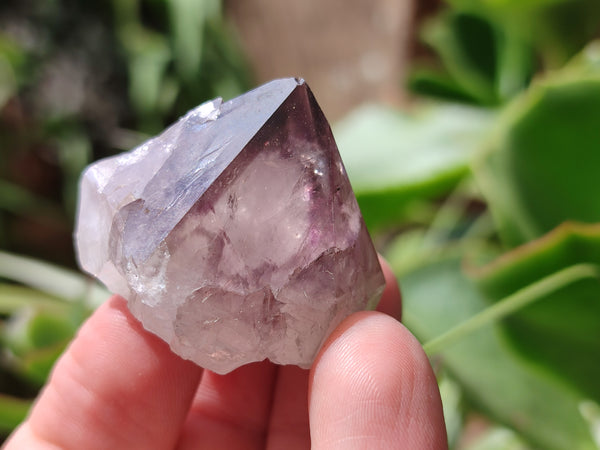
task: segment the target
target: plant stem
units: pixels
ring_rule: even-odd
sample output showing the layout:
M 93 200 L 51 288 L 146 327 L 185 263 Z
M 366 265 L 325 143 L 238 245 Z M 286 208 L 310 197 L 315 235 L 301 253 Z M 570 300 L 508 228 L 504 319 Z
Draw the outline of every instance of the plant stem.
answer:
M 599 278 L 600 272 L 598 266 L 591 264 L 578 264 L 561 270 L 521 289 L 480 312 L 472 317 L 424 344 L 425 352 L 430 356 L 437 354 L 467 335 L 487 325 L 498 321 L 532 303 L 560 289 L 577 281 L 588 278 Z

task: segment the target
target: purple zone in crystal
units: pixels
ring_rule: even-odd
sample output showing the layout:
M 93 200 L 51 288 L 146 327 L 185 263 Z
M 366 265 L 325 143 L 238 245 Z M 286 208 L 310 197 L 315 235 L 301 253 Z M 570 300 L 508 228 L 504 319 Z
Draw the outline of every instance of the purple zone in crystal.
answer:
M 145 327 L 168 342 L 175 353 L 217 373 L 226 373 L 246 363 L 267 358 L 274 362 L 309 367 L 327 335 L 349 314 L 376 305 L 384 286 L 383 276 L 327 121 L 304 80 L 286 79 L 272 82 L 222 105 L 217 100 L 197 107 L 164 132 L 132 152 L 98 162 L 86 170 L 82 180 L 80 207 L 76 236 L 81 266 L 104 282 L 109 289 L 127 298 L 131 311 Z

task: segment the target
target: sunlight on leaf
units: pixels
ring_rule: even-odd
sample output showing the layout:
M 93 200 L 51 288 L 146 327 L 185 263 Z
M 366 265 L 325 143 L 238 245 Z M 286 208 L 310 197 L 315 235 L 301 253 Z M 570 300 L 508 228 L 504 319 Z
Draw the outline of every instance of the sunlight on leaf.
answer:
M 535 84 L 526 95 L 504 113 L 494 141 L 490 141 L 488 152 L 474 166 L 474 172 L 483 190 L 506 243 L 510 245 L 517 245 L 539 237 L 565 221 L 570 220 L 591 223 L 600 222 L 600 186 L 597 181 L 600 170 L 600 153 L 598 149 L 598 112 L 600 108 L 600 72 L 590 75 L 587 67 L 585 76 L 574 77 L 572 69 L 567 69 L 564 74 L 558 73 Z
M 0 277 L 21 283 L 52 295 L 73 301 L 84 300 L 91 306 L 96 307 L 105 301 L 110 295 L 106 290 L 79 273 L 57 267 L 47 263 L 20 256 L 14 255 L 0 251 Z
M 466 337 L 433 359 L 433 365 L 441 364 L 463 388 L 465 397 L 473 407 L 514 430 L 536 448 L 563 450 L 567 448 L 575 450 L 597 450 L 588 425 L 579 413 L 579 404 L 582 399 L 570 388 L 539 371 L 517 356 L 504 344 L 493 327 L 484 327 Z M 404 323 L 422 341 L 427 341 L 458 325 L 488 307 L 488 303 L 469 280 L 461 272 L 459 259 L 452 259 L 429 265 L 402 277 L 400 281 L 403 289 Z
M 480 147 L 494 119 L 493 113 L 479 109 L 453 105 L 423 107 L 409 114 L 385 107 L 372 105 L 356 111 L 335 126 L 334 133 L 351 182 L 368 224 L 382 224 L 400 214 L 406 208 L 407 203 L 430 198 L 448 191 L 454 185 L 467 173 L 470 160 Z
M 483 292 L 494 302 L 489 311 L 502 307 L 503 298 L 519 297 L 533 286 L 540 286 L 562 274 L 570 274 L 569 283 L 555 283 L 555 289 L 541 290 L 535 294 L 536 301 L 527 304 L 523 302 L 519 310 L 512 313 L 503 324 L 502 329 L 512 348 L 534 365 L 580 392 L 588 398 L 600 402 L 600 366 L 597 362 L 597 356 L 600 352 L 600 285 L 597 272 L 600 265 L 600 224 L 588 225 L 572 223 L 565 223 L 544 237 L 516 249 L 481 267 L 470 267 L 469 274 Z M 590 276 L 584 276 L 587 269 Z M 579 272 L 572 272 L 579 267 Z

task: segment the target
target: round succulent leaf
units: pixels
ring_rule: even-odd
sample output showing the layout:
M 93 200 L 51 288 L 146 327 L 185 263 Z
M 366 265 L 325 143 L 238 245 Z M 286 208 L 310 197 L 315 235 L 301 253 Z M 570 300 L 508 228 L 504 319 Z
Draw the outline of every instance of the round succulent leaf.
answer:
M 59 311 L 49 310 L 42 307 L 38 308 L 30 307 L 21 309 L 12 315 L 8 322 L 2 329 L 2 342 L 5 349 L 11 354 L 10 363 L 14 370 L 26 379 L 39 386 L 45 382 L 55 362 L 74 335 L 79 322 L 74 320 L 72 316 L 73 309 Z
M 540 370 L 518 356 L 506 344 L 494 327 L 486 327 L 464 337 L 459 341 L 443 350 L 433 361 L 435 367 L 441 366 L 460 384 L 468 404 L 494 420 L 514 430 L 534 448 L 557 449 L 597 449 L 589 424 L 582 415 L 580 407 L 585 398 L 564 383 L 558 382 L 546 371 Z M 461 272 L 461 259 L 453 258 L 424 266 L 402 277 L 400 281 L 403 289 L 403 321 L 422 342 L 426 342 L 448 331 L 488 307 L 489 303 L 471 280 Z
M 481 144 L 492 124 L 495 114 L 483 109 L 450 104 L 446 105 L 424 105 L 409 113 L 403 113 L 395 109 L 378 105 L 370 105 L 357 110 L 336 125 L 334 129 L 335 137 L 351 183 L 360 204 L 364 219 L 370 227 L 387 224 L 400 217 L 411 203 L 426 200 L 446 193 L 467 173 L 470 160 Z
M 600 222 L 600 185 L 598 178 L 600 167 L 600 74 L 574 77 L 571 69 L 568 77 L 558 75 L 535 84 L 523 98 L 505 112 L 488 152 L 474 166 L 474 171 L 499 226 L 504 241 L 510 245 L 518 245 L 541 236 L 567 220 L 591 223 Z
M 25 357 L 30 353 L 59 344 L 64 344 L 73 338 L 78 325 L 71 319 L 69 311 L 53 312 L 38 308 L 24 308 L 13 314 L 6 325 L 2 329 L 2 337 L 4 345 L 17 357 Z
M 498 58 L 497 52 L 498 48 L 496 32 L 491 23 L 483 17 L 475 14 L 460 12 L 447 12 L 426 23 L 422 32 L 423 40 L 438 54 L 445 69 L 458 88 L 468 97 L 472 98 L 476 103 L 484 105 L 492 105 L 497 104 L 499 100 L 496 94 L 495 86 Z
M 502 329 L 510 344 L 526 361 L 537 366 L 594 401 L 600 402 L 600 366 L 597 359 L 600 349 L 600 283 L 598 278 L 585 278 L 566 285 L 550 294 L 538 299 L 509 317 L 502 323 Z M 497 302 L 543 278 L 575 265 L 584 264 L 600 268 L 600 225 L 565 223 L 544 237 L 515 249 L 487 265 L 477 268 L 469 267 L 469 275 L 488 298 Z

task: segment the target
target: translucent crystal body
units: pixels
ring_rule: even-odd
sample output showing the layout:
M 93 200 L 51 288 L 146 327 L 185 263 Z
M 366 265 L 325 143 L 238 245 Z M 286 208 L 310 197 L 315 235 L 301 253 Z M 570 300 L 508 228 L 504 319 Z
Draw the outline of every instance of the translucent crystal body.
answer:
M 274 81 L 223 104 L 219 98 L 195 108 L 162 133 L 132 151 L 94 163 L 82 175 L 76 241 L 81 267 L 101 280 L 111 290 L 127 299 L 130 309 L 146 328 L 164 339 L 177 354 L 215 372 L 225 373 L 247 363 L 267 358 L 276 363 L 309 367 L 326 337 L 345 316 L 376 304 L 384 286 L 381 270 L 326 119 L 304 80 L 286 79 Z

